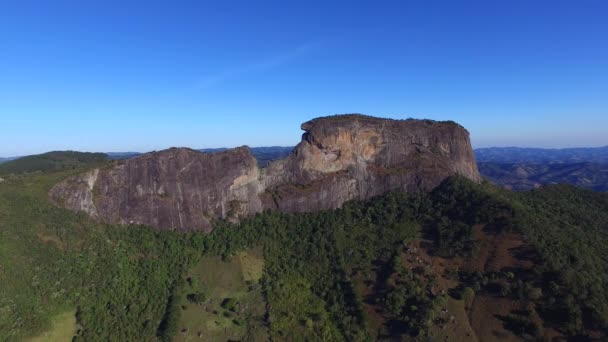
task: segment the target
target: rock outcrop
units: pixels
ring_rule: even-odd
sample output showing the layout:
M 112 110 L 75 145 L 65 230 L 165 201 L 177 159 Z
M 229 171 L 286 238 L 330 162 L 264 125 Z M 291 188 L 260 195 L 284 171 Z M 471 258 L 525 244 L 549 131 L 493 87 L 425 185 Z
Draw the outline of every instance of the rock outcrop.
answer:
M 296 146 L 294 153 L 284 160 L 270 164 L 263 172 L 264 187 L 267 191 L 264 200 L 265 207 L 275 208 L 288 212 L 302 212 L 341 207 L 344 202 L 354 199 L 365 199 L 398 189 L 405 191 L 430 191 L 448 176 L 459 174 L 477 182 L 481 180 L 476 164 L 468 133 L 464 128 L 453 122 L 439 122 L 428 120 L 391 120 L 359 115 L 339 115 L 339 116 L 319 118 L 302 124 L 303 135 L 301 143 Z
M 447 177 L 458 174 L 477 182 L 481 181 L 467 131 L 456 123 L 425 120 L 389 120 L 360 115 L 341 115 L 315 119 L 302 125 L 304 133 L 301 141 L 287 158 L 271 163 L 267 168 L 259 169 L 247 146 L 216 153 L 203 153 L 188 149 L 173 149 L 151 153 L 65 180 L 51 190 L 50 197 L 56 203 L 73 210 L 82 211 L 107 222 L 120 224 L 139 223 L 166 229 L 186 230 L 195 229 L 210 231 L 213 218 L 235 220 L 266 209 L 273 209 L 285 212 L 304 212 L 337 208 L 349 200 L 370 198 L 392 190 L 417 191 L 429 191 Z
M 95 169 L 83 175 L 68 179 L 52 188 L 50 195 L 52 200 L 72 210 L 81 211 L 110 223 L 121 224 L 144 224 L 167 229 L 183 230 L 196 229 L 210 231 L 212 218 L 236 219 L 262 210 L 261 203 L 258 195 L 261 191 L 257 163 L 246 146 L 216 153 L 204 153 L 184 148 L 176 148 L 147 154 L 121 162 L 104 169 Z

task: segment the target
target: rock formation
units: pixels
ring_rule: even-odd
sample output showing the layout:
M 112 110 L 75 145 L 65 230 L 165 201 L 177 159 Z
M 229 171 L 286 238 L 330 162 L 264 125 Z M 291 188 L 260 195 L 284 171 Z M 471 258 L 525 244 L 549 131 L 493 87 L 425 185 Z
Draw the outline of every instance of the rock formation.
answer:
M 72 210 L 83 211 L 94 217 L 98 217 L 109 223 L 124 224 L 145 224 L 157 227 L 176 230 L 199 229 L 210 231 L 212 219 L 217 217 L 232 219 L 261 211 L 259 172 L 256 161 L 246 146 L 216 153 L 204 153 L 184 148 L 174 148 L 159 152 L 150 153 L 118 163 L 105 169 L 95 169 L 83 175 L 71 178 L 52 188 L 50 195 L 52 200 Z
M 304 133 L 301 141 L 287 158 L 271 163 L 267 168 L 259 169 L 247 146 L 216 153 L 203 153 L 188 149 L 172 149 L 148 154 L 114 164 L 104 169 L 95 169 L 83 175 L 64 180 L 51 190 L 50 196 L 53 201 L 69 209 L 82 211 L 108 222 L 121 224 L 140 223 L 166 229 L 188 230 L 195 229 L 210 230 L 213 218 L 237 220 L 243 217 L 269 208 L 286 212 L 303 212 L 336 208 L 353 199 L 366 199 L 392 190 L 415 191 L 429 191 L 449 176 L 458 174 L 477 182 L 481 181 L 467 131 L 456 123 L 425 120 L 389 120 L 360 115 L 341 115 L 315 119 L 302 125 Z

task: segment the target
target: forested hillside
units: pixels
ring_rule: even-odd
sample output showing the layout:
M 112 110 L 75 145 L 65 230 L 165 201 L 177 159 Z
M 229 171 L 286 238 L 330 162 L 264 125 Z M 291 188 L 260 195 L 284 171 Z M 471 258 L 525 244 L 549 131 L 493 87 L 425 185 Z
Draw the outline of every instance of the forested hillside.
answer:
M 337 210 L 298 215 L 264 212 L 237 224 L 217 221 L 212 234 L 161 232 L 142 226 L 116 227 L 95 222 L 87 216 L 50 206 L 46 192 L 58 181 L 84 169 L 8 176 L 0 185 L 0 329 L 0 340 L 12 341 L 58 329 L 55 318 L 72 313 L 77 323 L 71 325 L 78 341 L 120 341 L 183 340 L 197 336 L 236 336 L 243 340 L 301 341 L 306 340 L 359 341 L 425 338 L 439 340 L 448 333 L 463 339 L 483 340 L 485 325 L 512 339 L 565 337 L 602 338 L 608 326 L 608 258 L 608 195 L 562 185 L 517 194 L 486 184 L 478 185 L 460 178 L 449 178 L 431 193 L 391 193 L 363 202 L 352 202 Z M 261 249 L 261 274 L 242 278 L 242 285 L 218 289 L 237 259 L 245 273 L 252 265 L 242 252 Z M 214 284 L 204 273 L 218 274 Z M 516 241 L 518 248 L 510 248 L 509 241 Z M 197 323 L 201 314 L 209 320 Z M 504 253 L 502 260 L 491 255 Z
M 103 153 L 93 153 L 70 151 L 55 151 L 37 155 L 33 155 L 11 160 L 0 164 L 0 174 L 16 174 L 41 171 L 55 171 L 67 169 L 75 169 L 87 165 L 97 163 L 102 163 L 108 160 L 108 156 Z

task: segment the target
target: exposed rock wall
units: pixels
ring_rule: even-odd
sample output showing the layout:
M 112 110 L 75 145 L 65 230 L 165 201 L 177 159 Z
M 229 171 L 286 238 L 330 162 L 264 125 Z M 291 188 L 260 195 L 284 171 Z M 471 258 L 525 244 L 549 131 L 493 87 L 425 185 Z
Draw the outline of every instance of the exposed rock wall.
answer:
M 358 115 L 343 115 L 316 119 L 303 124 L 301 128 L 305 131 L 301 142 L 287 159 L 273 163 L 263 170 L 263 178 L 267 192 L 264 202 L 266 207 L 272 207 L 289 212 L 301 212 L 340 207 L 346 201 L 354 199 L 365 199 L 396 189 L 407 191 L 429 191 L 450 175 L 459 174 L 477 182 L 481 180 L 476 164 L 468 133 L 465 129 L 453 122 L 437 122 L 429 120 L 390 120 Z
M 71 178 L 59 184 L 52 189 L 50 195 L 52 200 L 70 209 L 84 211 L 107 222 L 121 224 L 138 223 L 168 229 L 184 230 L 193 229 L 211 230 L 211 219 L 216 218 L 233 219 L 261 211 L 259 172 L 256 161 L 246 146 L 217 153 L 204 153 L 184 148 L 167 150 L 148 154 L 121 162 L 104 169 L 97 169 L 78 177 Z
M 450 175 L 459 174 L 475 181 L 480 181 L 468 132 L 454 122 L 438 122 L 427 120 L 388 120 L 359 115 L 344 115 L 316 119 L 303 124 L 304 133 L 301 142 L 287 158 L 275 162 L 263 169 L 259 169 L 247 146 L 216 153 L 203 153 L 188 149 L 174 149 L 148 154 L 68 179 L 51 189 L 50 197 L 55 202 L 70 209 L 83 211 L 108 222 L 121 224 L 140 223 L 162 228 L 182 230 L 195 229 L 210 230 L 212 218 L 237 219 L 265 209 L 275 209 L 286 212 L 302 212 L 336 208 L 353 199 L 365 199 L 396 189 L 407 191 L 429 191 Z

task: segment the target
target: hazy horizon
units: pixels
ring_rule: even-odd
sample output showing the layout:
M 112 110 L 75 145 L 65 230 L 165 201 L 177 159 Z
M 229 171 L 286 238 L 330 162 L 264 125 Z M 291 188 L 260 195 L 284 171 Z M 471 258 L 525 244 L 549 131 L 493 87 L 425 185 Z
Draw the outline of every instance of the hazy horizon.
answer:
M 203 148 L 249 146 L 294 146 L 301 138 L 300 124 L 315 117 L 356 112 L 401 120 L 409 117 L 456 121 L 470 131 L 473 147 L 511 146 L 553 148 L 608 146 L 608 44 L 607 2 L 591 1 L 577 2 L 553 1 L 384 2 L 364 3 L 342 2 L 269 3 L 231 2 L 227 4 L 188 2 L 141 3 L 135 2 L 84 3 L 68 1 L 41 3 L 12 2 L 0 4 L 1 81 L 0 86 L 0 156 L 10 157 L 59 150 L 98 151 L 150 151 L 176 146 Z

